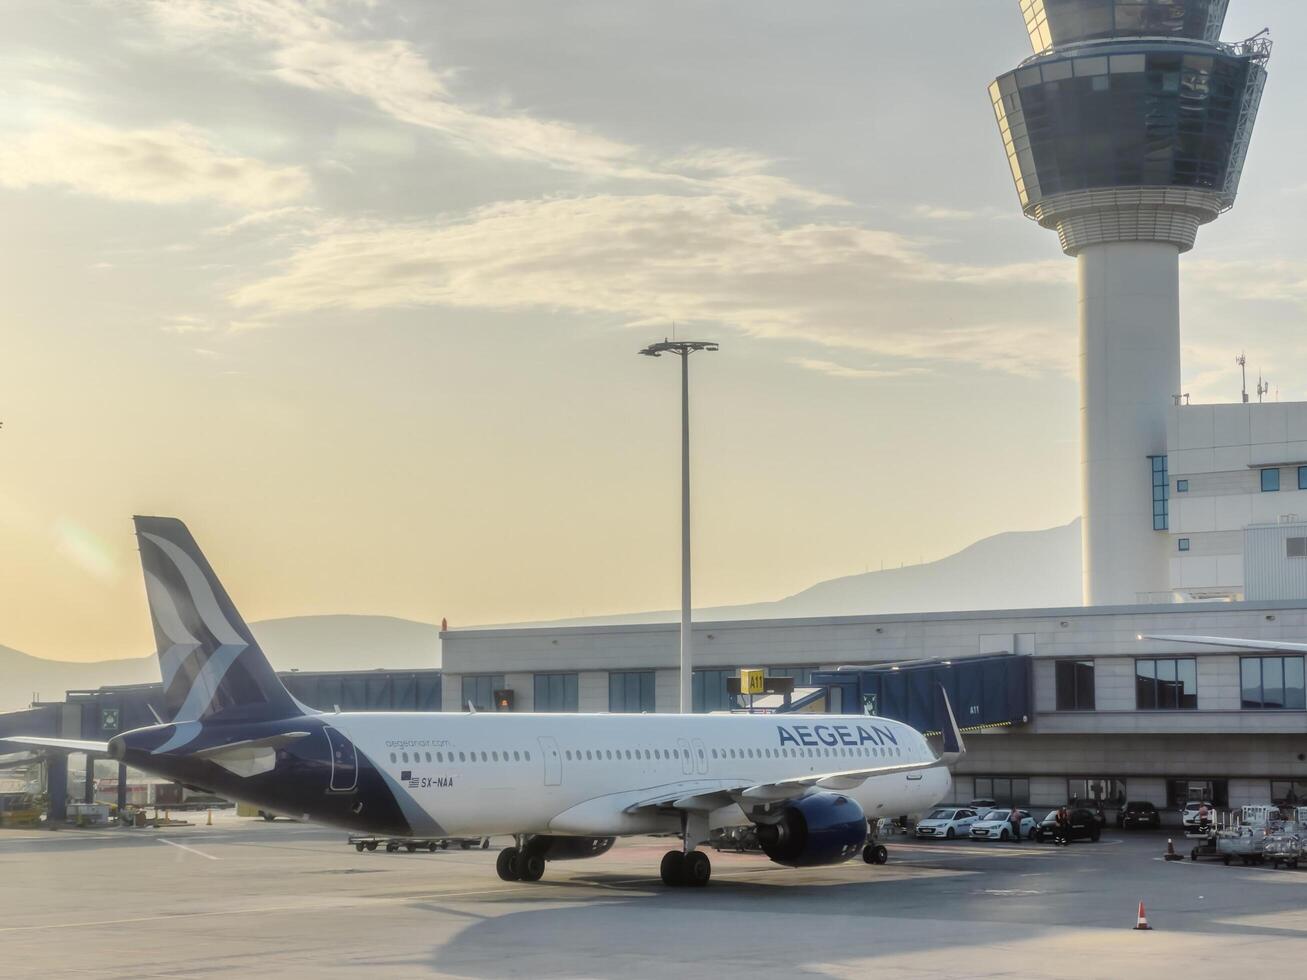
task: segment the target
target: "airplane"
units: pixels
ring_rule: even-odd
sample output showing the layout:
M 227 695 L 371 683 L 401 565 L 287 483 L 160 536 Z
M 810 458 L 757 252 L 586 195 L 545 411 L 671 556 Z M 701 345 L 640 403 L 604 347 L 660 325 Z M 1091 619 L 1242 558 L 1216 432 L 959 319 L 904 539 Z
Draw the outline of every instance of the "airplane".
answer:
M 885 863 L 889 853 L 869 835 L 869 821 L 929 809 L 951 788 L 950 765 L 966 752 L 944 687 L 935 693 L 942 724 L 943 754 L 936 756 L 922 733 L 898 721 L 871 716 L 380 712 L 324 711 L 303 705 L 285 689 L 185 524 L 169 517 L 134 518 L 163 684 L 162 704 L 150 707 L 159 723 L 118 734 L 106 742 L 18 736 L 2 740 L 34 750 L 102 753 L 139 770 L 276 813 L 295 815 L 369 835 L 396 837 L 513 836 L 514 844 L 498 852 L 497 873 L 506 881 L 538 882 L 548 861 L 593 857 L 605 853 L 620 835 L 665 835 L 681 842 L 661 859 L 660 876 L 667 886 L 705 886 L 711 875 L 710 859 L 699 849 L 717 828 L 753 825 L 762 851 L 775 863 L 798 868 L 839 863 L 861 854 L 867 864 Z

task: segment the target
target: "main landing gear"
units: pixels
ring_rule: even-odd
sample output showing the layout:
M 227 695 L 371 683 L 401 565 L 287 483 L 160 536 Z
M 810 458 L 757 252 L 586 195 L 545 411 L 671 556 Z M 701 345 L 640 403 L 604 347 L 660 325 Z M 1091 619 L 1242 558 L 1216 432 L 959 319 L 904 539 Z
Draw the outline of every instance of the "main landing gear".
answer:
M 502 880 L 532 882 L 538 881 L 542 878 L 545 868 L 545 860 L 542 854 L 527 847 L 523 848 L 513 846 L 502 850 L 497 857 L 496 865 L 497 873 Z
M 686 886 L 693 887 L 704 887 L 711 877 L 711 861 L 704 852 L 693 850 L 686 852 L 675 850 L 666 852 L 661 863 L 660 872 L 663 883 L 672 887 Z

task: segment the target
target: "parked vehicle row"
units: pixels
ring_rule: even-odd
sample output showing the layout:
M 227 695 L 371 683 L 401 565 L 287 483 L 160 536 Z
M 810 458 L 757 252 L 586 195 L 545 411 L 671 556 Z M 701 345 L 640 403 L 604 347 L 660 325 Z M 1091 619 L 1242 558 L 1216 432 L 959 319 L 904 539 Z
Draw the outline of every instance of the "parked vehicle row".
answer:
M 915 836 L 922 839 L 963 839 L 1008 841 L 1027 840 L 1049 841 L 1057 838 L 1057 809 L 1052 810 L 1042 821 L 1037 821 L 1027 809 L 994 806 L 993 801 L 973 801 L 964 807 L 943 806 L 935 808 L 916 824 Z M 1094 811 L 1086 807 L 1069 807 L 1068 839 L 1099 841 L 1101 826 Z

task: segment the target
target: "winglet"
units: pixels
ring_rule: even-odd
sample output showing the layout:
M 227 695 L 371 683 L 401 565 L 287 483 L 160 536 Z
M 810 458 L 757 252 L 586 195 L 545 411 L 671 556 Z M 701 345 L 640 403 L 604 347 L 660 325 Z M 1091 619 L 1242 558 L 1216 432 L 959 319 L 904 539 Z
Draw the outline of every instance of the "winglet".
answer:
M 940 723 L 943 744 L 942 745 L 941 761 L 950 764 L 966 755 L 966 748 L 946 691 L 942 683 L 937 686 L 936 709 L 937 715 L 941 716 Z

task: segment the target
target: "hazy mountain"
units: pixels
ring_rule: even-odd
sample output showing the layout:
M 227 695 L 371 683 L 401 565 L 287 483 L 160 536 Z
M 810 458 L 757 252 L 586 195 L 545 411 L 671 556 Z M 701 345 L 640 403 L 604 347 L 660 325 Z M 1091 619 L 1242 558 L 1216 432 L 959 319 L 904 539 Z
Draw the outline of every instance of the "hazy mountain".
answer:
M 383 616 L 331 615 L 284 618 L 252 623 L 250 628 L 277 669 L 328 670 L 387 668 L 431 668 L 440 666 L 439 626 Z M 45 700 L 60 700 L 66 690 L 111 685 L 158 682 L 160 674 L 154 654 L 138 658 L 79 663 L 41 659 L 0 645 L 0 712 L 26 707 L 35 693 Z
M 1065 525 L 1044 530 L 1001 533 L 981 540 L 948 557 L 927 563 L 846 576 L 822 582 L 792 596 L 769 602 L 695 609 L 695 621 L 808 617 L 1012 608 L 1074 607 L 1081 604 L 1081 557 L 1080 518 Z M 672 621 L 679 619 L 679 610 L 669 610 L 515 625 L 593 625 Z
M 35 696 L 45 700 L 61 700 L 68 689 L 95 688 L 100 686 L 151 682 L 160 679 L 156 657 L 150 657 L 83 663 L 56 661 L 34 657 L 0 645 L 0 712 L 25 708 Z
M 325 615 L 275 619 L 251 623 L 251 629 L 276 669 L 327 670 L 438 668 L 441 664 L 439 626 L 394 617 L 357 615 Z
M 696 610 L 696 620 L 709 621 L 980 609 L 1072 606 L 1080 604 L 1080 523 L 1078 519 L 1066 525 L 1046 530 L 998 534 L 980 541 L 949 557 L 930 563 L 836 578 L 777 601 Z M 256 636 L 277 669 L 324 670 L 437 667 L 441 664 L 438 626 L 385 616 L 329 615 L 274 619 L 250 624 Z M 60 699 L 68 689 L 158 681 L 159 673 L 155 656 L 111 661 L 77 663 L 46 660 L 0 646 L 0 712 L 25 707 L 35 693 L 48 700 Z M 673 621 L 680 615 L 675 610 L 515 625 L 578 625 Z

